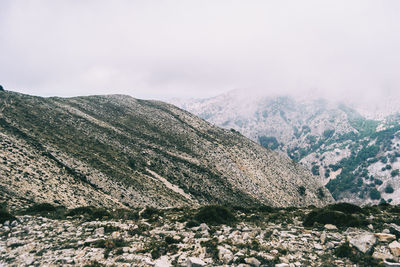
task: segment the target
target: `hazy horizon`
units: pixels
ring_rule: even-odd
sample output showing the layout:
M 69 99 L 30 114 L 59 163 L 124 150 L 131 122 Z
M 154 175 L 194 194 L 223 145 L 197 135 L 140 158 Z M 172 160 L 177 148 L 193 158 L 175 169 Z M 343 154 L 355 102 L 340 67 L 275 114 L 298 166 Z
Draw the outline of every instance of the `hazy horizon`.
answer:
M 139 98 L 167 100 L 173 98 L 207 98 L 238 89 L 254 93 L 290 95 L 313 93 L 322 97 L 337 99 L 341 98 L 376 102 L 384 98 L 400 99 L 400 55 L 399 51 L 400 43 L 400 2 L 394 0 L 372 1 L 365 0 L 343 1 L 202 1 L 95 1 L 5 0 L 0 3 L 0 83 L 5 89 L 42 96 L 69 96 L 99 94 L 126 94 Z

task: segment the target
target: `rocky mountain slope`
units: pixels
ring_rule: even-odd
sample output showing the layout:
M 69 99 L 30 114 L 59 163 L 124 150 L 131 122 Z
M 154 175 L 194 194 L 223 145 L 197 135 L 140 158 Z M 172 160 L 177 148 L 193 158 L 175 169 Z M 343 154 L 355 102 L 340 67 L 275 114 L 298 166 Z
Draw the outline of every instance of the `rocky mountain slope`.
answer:
M 380 119 L 382 114 L 387 114 L 387 110 L 383 113 L 377 113 L 375 117 L 366 113 L 365 106 L 359 109 L 344 104 L 326 100 L 307 97 L 269 96 L 250 95 L 242 91 L 234 91 L 210 99 L 181 101 L 174 102 L 179 106 L 219 126 L 229 129 L 235 129 L 251 139 L 266 147 L 283 152 L 310 169 L 326 185 L 337 200 L 343 200 L 361 204 L 385 201 L 400 203 L 400 182 L 399 175 L 400 163 L 398 159 L 400 155 L 400 116 L 393 114 Z M 369 119 L 361 114 L 367 114 Z
M 156 101 L 146 101 L 120 95 L 61 98 L 42 98 L 5 91 L 0 92 L 0 201 L 6 201 L 12 210 L 36 202 L 47 202 L 68 207 L 87 206 L 122 207 L 153 206 L 162 207 L 222 203 L 236 205 L 255 205 L 261 203 L 276 206 L 320 205 L 331 201 L 331 196 L 306 169 L 288 158 L 264 148 L 246 138 L 237 132 L 220 129 L 197 117 L 174 106 Z

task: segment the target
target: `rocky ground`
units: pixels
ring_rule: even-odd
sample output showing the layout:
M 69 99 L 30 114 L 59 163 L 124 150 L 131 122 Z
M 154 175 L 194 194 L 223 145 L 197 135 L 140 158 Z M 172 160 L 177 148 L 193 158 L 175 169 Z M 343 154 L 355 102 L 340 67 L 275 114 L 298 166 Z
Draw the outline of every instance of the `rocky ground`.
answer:
M 363 208 L 347 205 L 332 205 L 321 209 L 303 208 L 293 208 L 279 209 L 267 207 L 226 209 L 218 206 L 210 206 L 199 209 L 174 209 L 158 210 L 149 208 L 141 210 L 119 211 L 108 211 L 91 208 L 80 208 L 72 210 L 43 206 L 23 212 L 16 212 L 17 216 L 6 221 L 0 224 L 0 266 L 66 266 L 70 265 L 89 266 L 279 266 L 399 266 L 400 246 L 400 228 L 398 220 L 399 207 L 386 205 Z

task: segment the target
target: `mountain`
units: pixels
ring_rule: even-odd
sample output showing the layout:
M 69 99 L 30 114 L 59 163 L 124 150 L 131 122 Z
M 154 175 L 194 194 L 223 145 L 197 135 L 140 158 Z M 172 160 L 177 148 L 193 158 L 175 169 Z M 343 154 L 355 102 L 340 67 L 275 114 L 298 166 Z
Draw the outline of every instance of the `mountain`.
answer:
M 331 201 L 331 196 L 307 170 L 287 157 L 258 145 L 235 131 L 224 130 L 172 105 L 157 101 L 147 101 L 121 95 L 94 96 L 67 98 L 43 98 L 0 90 L 0 201 L 7 201 L 11 207 L 18 208 L 34 202 L 46 202 L 72 207 L 88 205 L 110 207 L 170 206 L 199 205 L 213 203 L 236 205 L 258 205 L 287 206 L 320 205 Z
M 400 203 L 400 182 L 399 175 L 400 163 L 398 159 L 400 155 L 400 117 L 394 108 L 393 114 L 389 115 L 388 109 L 373 107 L 376 113 L 371 112 L 363 106 L 358 106 L 307 96 L 300 97 L 280 96 L 267 96 L 253 95 L 243 91 L 234 91 L 208 99 L 171 101 L 182 108 L 197 115 L 218 126 L 239 131 L 244 135 L 266 147 L 284 153 L 305 166 L 326 185 L 336 200 L 353 202 L 357 204 L 376 203 L 388 201 L 396 204 Z

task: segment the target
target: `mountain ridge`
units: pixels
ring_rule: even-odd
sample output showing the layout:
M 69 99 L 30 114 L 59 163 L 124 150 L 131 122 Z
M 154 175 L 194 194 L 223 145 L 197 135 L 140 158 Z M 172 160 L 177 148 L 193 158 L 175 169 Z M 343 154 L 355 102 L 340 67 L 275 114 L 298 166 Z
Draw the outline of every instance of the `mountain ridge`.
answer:
M 285 154 L 304 165 L 327 186 L 335 198 L 340 201 L 347 201 L 359 204 L 386 202 L 400 203 L 400 184 L 397 173 L 400 167 L 397 159 L 400 155 L 399 143 L 400 129 L 400 117 L 394 109 L 393 114 L 382 119 L 372 119 L 361 114 L 358 109 L 339 102 L 319 98 L 315 96 L 310 98 L 304 96 L 297 98 L 284 95 L 279 96 L 266 96 L 254 95 L 247 98 L 245 92 L 236 90 L 213 98 L 175 102 L 181 107 L 201 117 L 218 126 L 239 131 L 244 135 L 266 147 Z
M 23 206 L 30 202 L 40 202 L 47 201 L 69 207 L 89 205 L 114 207 L 151 206 L 163 207 L 215 203 L 235 205 L 252 205 L 263 204 L 275 206 L 322 204 L 331 201 L 330 196 L 305 169 L 275 152 L 269 151 L 235 132 L 218 128 L 195 116 L 172 105 L 158 101 L 141 100 L 122 95 L 94 96 L 66 98 L 53 97 L 45 98 L 30 96 L 6 91 L 0 93 L 0 119 L 2 154 L 3 162 L 0 175 L 4 177 L 0 189 L 3 193 L 3 200 L 15 199 L 14 207 Z M 298 188 L 304 188 L 306 193 L 300 194 Z

